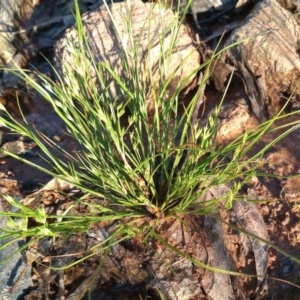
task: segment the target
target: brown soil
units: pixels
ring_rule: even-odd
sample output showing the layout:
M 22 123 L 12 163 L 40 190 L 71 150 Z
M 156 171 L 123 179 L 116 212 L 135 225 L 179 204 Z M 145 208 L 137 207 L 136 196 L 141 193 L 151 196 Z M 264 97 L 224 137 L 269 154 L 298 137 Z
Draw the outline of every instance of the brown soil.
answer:
M 263 158 L 265 162 L 258 171 L 284 177 L 254 177 L 247 187 L 241 192 L 245 193 L 248 188 L 254 189 L 258 197 L 258 207 L 267 225 L 271 243 L 280 249 L 299 258 L 300 228 L 300 196 L 299 191 L 300 177 L 288 177 L 300 173 L 300 153 L 297 148 L 300 132 L 298 128 L 266 152 Z M 150 270 L 160 270 L 158 253 L 165 252 L 163 257 L 167 257 L 169 266 L 175 265 L 180 258 L 157 241 L 148 241 L 143 245 L 138 237 L 116 246 L 117 254 L 113 249 L 96 279 L 93 299 L 140 299 L 160 299 L 152 284 L 154 279 L 149 275 Z M 64 271 L 52 271 L 34 262 L 32 276 L 33 282 L 32 291 L 26 299 L 44 299 L 42 295 L 46 295 L 46 299 L 57 299 L 58 294 L 63 299 L 87 299 L 85 296 L 102 257 L 100 253 Z M 75 233 L 67 239 L 50 240 L 46 238 L 30 250 L 37 252 L 34 259 L 48 266 L 60 266 L 69 264 L 82 257 L 86 250 L 96 245 L 101 239 L 98 229 L 104 224 L 95 224 L 88 234 Z M 268 290 L 264 296 L 256 299 L 298 299 L 299 289 L 290 283 L 300 285 L 300 266 L 275 249 L 270 247 L 269 256 L 268 276 L 281 280 L 268 279 Z M 33 192 L 43 184 L 49 181 L 50 177 L 12 158 L 1 158 L 1 176 L 0 180 L 1 192 L 8 195 L 23 197 Z M 175 219 L 161 223 L 157 230 L 170 244 L 180 246 L 180 250 L 193 256 L 201 261 L 205 262 L 211 250 L 205 241 L 205 231 L 202 218 L 196 219 L 189 215 L 184 221 L 185 226 L 192 231 L 185 238 L 185 242 L 172 240 L 172 234 L 178 230 Z M 60 135 L 62 145 L 71 151 L 74 145 L 63 130 L 54 114 L 49 114 L 49 107 L 44 103 L 36 107 L 36 112 L 29 116 L 38 126 L 43 125 L 42 130 L 50 135 Z M 254 256 L 243 256 L 241 249 L 241 242 L 239 234 L 231 228 L 224 228 L 226 246 L 239 272 L 255 274 Z M 45 207 L 50 214 L 66 210 L 81 193 L 75 190 L 67 195 L 53 191 L 42 192 L 32 204 Z M 254 291 L 256 286 L 256 278 L 239 277 L 237 286 L 248 299 Z M 267 134 L 252 150 L 252 154 L 277 137 L 278 132 Z M 206 110 L 211 110 L 215 101 L 220 95 L 215 92 L 207 92 Z M 194 266 L 192 272 L 197 282 L 201 282 L 205 270 Z M 233 89 L 226 99 L 225 105 L 229 105 L 234 97 L 241 97 L 241 91 Z M 86 207 L 77 204 L 71 211 L 75 214 L 88 212 Z M 179 286 L 184 274 L 180 274 L 184 269 L 179 268 L 178 273 L 173 279 Z M 208 299 L 203 290 L 199 289 L 193 299 Z M 30 161 L 47 166 L 39 156 L 29 157 Z M 236 133 L 232 128 L 229 139 L 241 133 L 239 126 Z M 287 119 L 283 122 L 293 121 L 299 117 L 297 116 L 292 119 Z M 57 122 L 55 131 L 53 123 Z M 152 220 L 144 220 L 140 222 L 148 222 Z
M 104 237 L 103 228 L 109 233 L 115 229 L 118 223 L 105 223 L 97 222 L 86 233 L 78 233 L 74 229 L 74 234 L 68 237 L 52 239 L 46 238 L 33 244 L 27 254 L 28 263 L 32 268 L 32 288 L 26 300 L 51 299 L 88 299 L 88 289 L 93 285 L 92 299 L 114 299 L 121 300 L 160 299 L 157 289 L 169 300 L 162 287 L 166 287 L 170 290 L 194 289 L 195 293 L 191 300 L 205 300 L 209 298 L 202 287 L 209 285 L 210 274 L 202 268 L 188 263 L 179 256 L 165 247 L 161 241 L 152 239 L 145 239 L 143 244 L 141 235 L 114 246 L 103 262 L 103 251 L 99 251 L 89 258 L 65 270 L 51 270 L 47 267 L 59 267 L 71 264 L 87 254 L 87 250 L 100 244 Z M 254 177 L 250 183 L 241 190 L 241 194 L 246 194 L 248 189 L 254 190 L 258 198 L 257 206 L 267 225 L 270 241 L 275 247 L 269 249 L 268 281 L 268 291 L 251 299 L 280 300 L 299 299 L 300 273 L 300 265 L 284 255 L 281 250 L 300 259 L 300 176 L 296 177 L 300 171 L 300 150 L 298 143 L 300 136 L 300 129 L 297 129 L 266 152 L 261 159 L 262 164 L 258 171 L 275 177 Z M 180 222 L 174 219 L 162 219 L 159 224 L 153 224 L 153 228 L 171 245 L 193 258 L 206 263 L 213 250 L 208 243 L 209 236 L 205 230 L 205 218 L 188 215 Z M 0 194 L 13 196 L 21 199 L 35 192 L 52 178 L 51 177 L 17 160 L 6 157 L 0 159 Z M 218 143 L 225 143 L 258 123 L 244 104 L 245 93 L 241 85 L 233 85 L 224 103 L 224 113 L 222 117 L 223 130 L 218 137 Z M 50 107 L 36 95 L 32 95 L 32 102 L 28 102 L 27 119 L 49 137 L 60 140 L 59 145 L 71 153 L 76 147 L 76 143 L 69 138 L 61 122 Z M 56 189 L 40 192 L 31 196 L 30 205 L 35 208 L 43 206 L 50 214 L 60 213 L 71 207 L 71 212 L 77 216 L 89 212 L 88 207 L 81 204 L 74 205 L 82 193 L 74 188 L 62 188 L 58 185 Z M 245 255 L 242 249 L 241 234 L 229 227 L 223 226 L 226 248 L 238 272 L 255 274 L 254 254 Z M 256 289 L 257 279 L 243 276 L 234 280 L 234 291 L 238 299 L 249 299 Z M 200 112 L 201 119 L 205 120 L 207 115 L 222 98 L 222 94 L 211 89 L 204 92 L 207 100 Z M 33 151 L 25 155 L 31 162 L 51 168 L 39 155 L 40 151 L 25 139 L 25 145 Z M 265 136 L 251 151 L 250 155 L 254 154 L 276 138 L 280 132 L 273 132 Z M 154 221 L 146 218 L 136 223 L 132 220 L 125 220 L 132 228 Z M 189 286 L 185 286 L 185 278 L 195 278 Z M 157 279 L 155 274 L 160 274 L 168 280 L 162 282 Z M 87 200 L 103 204 L 101 199 L 91 198 Z M 227 213 L 223 211 L 222 216 L 225 220 L 230 221 Z M 288 122 L 298 119 L 297 115 L 282 122 Z M 12 104 L 11 108 L 16 110 L 16 105 Z M 5 202 L 5 210 L 10 208 Z M 7 104 L 6 100 L 0 99 L 1 102 Z M 98 267 L 103 263 L 102 270 Z M 31 221 L 30 226 L 36 225 Z

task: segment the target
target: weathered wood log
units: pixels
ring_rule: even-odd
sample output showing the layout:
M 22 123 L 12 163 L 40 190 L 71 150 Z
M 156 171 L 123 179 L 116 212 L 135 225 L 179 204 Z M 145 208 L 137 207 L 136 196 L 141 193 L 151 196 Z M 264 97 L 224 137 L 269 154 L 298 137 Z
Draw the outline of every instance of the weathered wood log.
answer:
M 297 96 L 300 92 L 299 86 L 296 87 L 300 74 L 299 44 L 300 27 L 299 26 L 299 17 L 295 12 L 297 5 L 293 6 L 293 12 L 289 11 L 275 0 L 265 0 L 258 3 L 247 17 L 242 21 L 241 26 L 234 30 L 226 43 L 227 46 L 240 41 L 245 40 L 236 46 L 229 49 L 223 56 L 223 61 L 229 62 L 237 69 L 237 73 L 243 80 L 246 91 L 254 113 L 260 122 L 269 117 L 273 117 L 286 103 L 288 98 L 294 91 Z
M 17 23 L 20 16 L 20 10 L 23 0 L 12 0 L 14 1 L 7 0 L 0 0 L 0 43 L 1 47 L 0 52 L 0 67 L 5 65 L 9 63 L 17 53 L 16 40 L 15 32 L 17 29 Z
M 88 42 L 96 63 L 105 62 L 111 66 L 121 79 L 127 80 L 130 72 L 126 72 L 122 63 L 122 49 L 127 51 L 127 54 L 132 53 L 134 48 L 138 49 L 137 59 L 128 54 L 128 64 L 132 70 L 138 66 L 140 87 L 145 89 L 150 107 L 151 102 L 160 82 L 166 82 L 171 78 L 168 88 L 168 92 L 171 96 L 179 84 L 183 83 L 182 88 L 187 87 L 192 81 L 194 76 L 188 77 L 199 65 L 200 59 L 199 53 L 194 46 L 191 38 L 187 33 L 184 24 L 179 30 L 175 46 L 171 46 L 175 28 L 170 24 L 178 22 L 177 16 L 171 10 L 154 3 L 144 3 L 138 0 L 110 5 L 111 17 L 105 5 L 84 15 L 82 19 Z M 59 40 L 55 47 L 55 67 L 63 79 L 67 68 L 71 68 L 76 64 L 73 60 L 72 46 L 78 42 L 78 35 L 74 27 L 66 32 L 63 38 Z M 107 72 L 107 86 L 110 85 L 109 92 L 112 98 L 122 98 L 119 86 Z M 96 83 L 96 71 L 91 63 L 89 70 Z M 128 32 L 129 25 L 127 23 L 130 14 L 130 32 Z M 114 25 L 119 30 L 120 37 L 115 29 Z M 161 66 L 163 56 L 167 57 Z M 131 33 L 134 42 L 131 41 Z M 168 54 L 172 48 L 172 53 Z
M 74 9 L 74 1 L 64 0 L 66 1 L 48 0 L 0 0 L 0 66 L 9 66 L 16 54 L 28 46 L 28 51 L 37 51 L 46 47 L 53 46 L 59 37 L 58 33 L 60 33 L 68 27 L 76 22 L 73 15 Z M 82 13 L 91 8 L 94 8 L 104 3 L 100 0 L 85 1 L 79 0 L 78 2 Z M 33 32 L 38 35 L 34 41 L 28 36 Z M 22 57 L 20 56 L 15 58 L 15 62 L 21 64 Z

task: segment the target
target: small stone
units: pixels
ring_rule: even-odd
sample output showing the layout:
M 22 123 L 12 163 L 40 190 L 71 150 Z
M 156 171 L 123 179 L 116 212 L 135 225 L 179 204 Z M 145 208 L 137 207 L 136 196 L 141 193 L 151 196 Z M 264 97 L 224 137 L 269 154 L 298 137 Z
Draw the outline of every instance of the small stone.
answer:
M 261 206 L 262 210 L 266 213 L 269 213 L 270 211 L 269 207 L 267 206 L 269 205 L 263 205 Z
M 24 143 L 21 141 L 17 141 L 13 142 L 8 142 L 2 145 L 2 149 L 3 149 L 7 151 L 17 155 L 26 153 L 25 152 Z M 0 153 L 0 157 L 3 157 L 7 155 L 4 153 Z
M 63 141 L 62 137 L 58 136 L 59 135 L 54 135 L 52 138 L 53 141 L 58 142 L 62 142 Z
M 8 188 L 4 187 L 1 187 L 0 190 L 0 194 L 7 194 L 8 192 Z
M 290 221 L 290 214 L 287 212 L 285 215 L 285 219 L 281 222 L 283 226 L 286 226 Z

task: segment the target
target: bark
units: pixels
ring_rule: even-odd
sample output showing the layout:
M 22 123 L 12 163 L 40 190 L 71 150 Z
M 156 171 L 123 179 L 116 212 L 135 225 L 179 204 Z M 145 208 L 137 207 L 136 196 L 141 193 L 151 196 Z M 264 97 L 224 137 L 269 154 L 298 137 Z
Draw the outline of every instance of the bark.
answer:
M 22 45 L 28 42 L 28 36 L 19 33 L 20 29 L 31 17 L 36 7 L 41 2 L 38 0 L 0 0 L 0 43 L 1 47 L 0 54 L 0 67 L 3 66 L 10 67 L 12 60 L 15 59 L 15 62 L 21 65 L 22 63 L 22 57 L 15 58 L 15 55 L 22 49 Z
M 134 48 L 138 49 L 137 62 L 129 54 L 128 63 L 132 71 L 136 65 L 139 69 L 139 80 L 140 88 L 145 89 L 150 107 L 153 105 L 152 100 L 161 81 L 166 82 L 172 77 L 168 89 L 167 94 L 172 95 L 179 84 L 183 83 L 182 88 L 186 87 L 193 81 L 193 76 L 186 78 L 196 69 L 199 64 L 200 58 L 199 54 L 193 45 L 193 41 L 187 33 L 184 25 L 180 28 L 174 49 L 171 55 L 167 53 L 170 49 L 172 41 L 173 35 L 169 28 L 171 24 L 178 21 L 177 17 L 170 9 L 166 9 L 155 3 L 144 3 L 138 0 L 125 3 L 117 3 L 110 6 L 113 22 L 105 6 L 83 15 L 83 22 L 87 35 L 89 46 L 95 57 L 96 63 L 103 62 L 108 63 L 118 75 L 121 78 L 125 81 L 132 75 L 124 69 L 121 58 L 123 49 L 128 53 L 132 53 Z M 69 49 L 78 41 L 77 31 L 73 28 L 67 31 L 65 35 L 55 46 L 56 55 L 55 60 L 55 66 L 62 78 L 65 76 L 66 68 L 74 65 L 73 55 Z M 118 96 L 122 102 L 124 98 L 118 85 L 106 71 L 104 71 L 107 79 L 107 86 L 110 84 L 109 94 L 114 99 Z M 129 13 L 131 20 L 131 29 L 135 46 L 131 43 L 130 34 L 127 30 L 127 24 Z M 171 56 L 167 64 L 164 61 L 164 67 L 160 66 L 162 53 L 167 56 Z M 91 63 L 89 72 L 96 82 L 96 72 Z M 120 34 L 120 37 L 114 28 L 115 25 Z M 187 79 L 185 83 L 183 79 Z
M 282 107 L 286 102 L 288 97 L 295 91 L 295 95 L 299 94 L 300 90 L 297 84 L 299 78 L 300 62 L 297 47 L 299 39 L 299 18 L 295 10 L 291 12 L 274 0 L 265 0 L 257 4 L 252 11 L 241 24 L 241 26 L 233 31 L 226 44 L 228 46 L 240 41 L 246 40 L 234 47 L 230 48 L 226 54 L 224 54 L 223 61 L 230 61 L 236 68 L 239 75 L 243 79 L 245 88 L 253 111 L 259 121 L 263 121 L 268 117 L 273 117 Z

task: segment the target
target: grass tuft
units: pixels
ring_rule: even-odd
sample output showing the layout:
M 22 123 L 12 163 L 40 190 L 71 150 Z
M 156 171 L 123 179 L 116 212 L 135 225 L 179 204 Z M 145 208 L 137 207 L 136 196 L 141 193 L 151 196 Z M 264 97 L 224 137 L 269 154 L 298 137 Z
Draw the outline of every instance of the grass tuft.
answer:
M 55 111 L 64 122 L 69 135 L 79 143 L 80 147 L 75 153 L 70 154 L 49 138 L 28 123 L 25 116 L 22 122 L 17 122 L 5 110 L 5 116 L 0 116 L 0 122 L 13 131 L 32 139 L 38 146 L 53 169 L 46 169 L 12 153 L 8 154 L 38 168 L 44 172 L 78 187 L 88 195 L 104 200 L 107 206 L 82 199 L 77 200 L 89 206 L 90 213 L 75 216 L 68 211 L 59 216 L 47 214 L 44 209 L 31 209 L 19 203 L 10 197 L 4 198 L 18 209 L 18 213 L 4 212 L 0 214 L 10 218 L 1 239 L 11 238 L 20 239 L 27 237 L 37 239 L 47 236 L 61 236 L 76 232 L 86 232 L 95 222 L 127 219 L 127 224 L 119 224 L 114 234 L 98 245 L 85 259 L 101 249 L 106 251 L 121 240 L 128 239 L 144 232 L 160 241 L 181 256 L 186 256 L 171 246 L 155 231 L 155 227 L 166 218 L 174 217 L 182 218 L 185 214 L 212 215 L 222 209 L 230 209 L 242 186 L 249 182 L 262 162 L 264 152 L 289 133 L 299 127 L 299 122 L 285 125 L 286 131 L 275 140 L 253 156 L 249 155 L 249 151 L 261 138 L 264 134 L 274 129 L 274 122 L 283 118 L 282 113 L 226 145 L 218 145 L 215 141 L 218 128 L 217 114 L 209 117 L 207 125 L 201 127 L 195 117 L 210 75 L 209 70 L 221 52 L 214 53 L 210 60 L 198 66 L 184 79 L 180 81 L 174 78 L 176 71 L 182 67 L 188 57 L 182 59 L 176 68 L 169 66 L 170 57 L 175 50 L 178 33 L 183 23 L 183 17 L 162 30 L 158 39 L 161 49 L 159 60 L 160 80 L 154 82 L 150 56 L 141 67 L 138 53 L 143 36 L 136 40 L 133 35 L 130 13 L 126 21 L 126 34 L 130 42 L 130 47 L 122 47 L 122 33 L 115 27 L 116 33 L 120 40 L 120 52 L 123 72 L 122 76 L 116 72 L 114 66 L 105 61 L 97 62 L 90 48 L 77 3 L 76 6 L 76 24 L 79 43 L 70 42 L 68 48 L 72 55 L 72 64 L 67 65 L 63 77 L 54 69 L 56 82 L 38 72 L 39 81 L 34 81 L 25 70 L 15 70 L 14 72 L 51 104 Z M 190 102 L 184 105 L 180 100 L 180 93 L 185 83 L 196 75 L 200 77 L 198 88 Z M 206 201 L 207 193 L 221 186 L 229 187 L 225 192 Z M 209 267 L 199 261 L 200 266 L 228 274 L 239 274 Z M 166 52 L 164 42 L 171 32 L 171 46 Z M 113 84 L 118 91 L 117 97 L 111 97 L 110 89 Z M 28 225 L 28 218 L 34 218 L 37 225 L 31 229 Z M 141 218 L 150 218 L 151 224 L 139 223 L 135 221 Z M 165 70 L 171 67 L 175 70 L 173 75 L 167 78 Z M 149 110 L 149 81 L 151 88 L 152 111 Z M 96 71 L 96 83 L 90 72 L 91 64 Z M 176 87 L 170 95 L 170 84 L 176 81 Z M 106 7 L 115 23 L 110 8 Z M 58 153 L 63 154 L 63 159 L 59 158 Z M 147 29 L 147 20 L 143 27 Z M 144 76 L 141 81 L 141 70 Z

